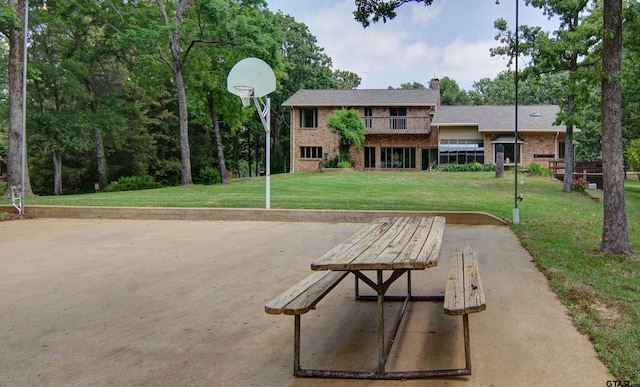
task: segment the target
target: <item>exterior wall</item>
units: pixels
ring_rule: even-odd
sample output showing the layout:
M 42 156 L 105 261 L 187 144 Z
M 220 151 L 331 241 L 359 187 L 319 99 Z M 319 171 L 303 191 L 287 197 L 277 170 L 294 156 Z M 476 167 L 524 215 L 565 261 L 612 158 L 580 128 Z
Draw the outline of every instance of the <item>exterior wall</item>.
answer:
M 291 155 L 292 165 L 291 172 L 304 172 L 319 171 L 321 166 L 324 161 L 324 154 L 327 154 L 327 161 L 337 157 L 339 144 L 338 136 L 326 127 L 326 117 L 336 109 L 324 108 L 326 109 L 318 109 L 318 128 L 299 128 L 299 116 L 300 112 L 297 108 L 292 110 L 291 119 L 291 127 L 294 132 L 294 137 L 291 142 Z M 315 159 L 304 159 L 300 158 L 300 148 L 306 146 L 322 146 L 322 157 Z
M 330 107 L 326 108 L 318 108 L 318 128 L 300 128 L 300 110 L 295 108 L 291 111 L 291 125 L 293 136 L 291 143 L 291 172 L 306 172 L 319 171 L 323 163 L 327 160 L 331 160 L 338 155 L 339 145 L 338 136 L 326 127 L 326 117 L 340 107 Z M 438 144 L 437 137 L 437 131 L 433 127 L 431 134 L 367 134 L 362 148 L 358 150 L 353 146 L 350 151 L 350 158 L 354 163 L 354 167 L 358 170 L 364 170 L 364 147 L 376 147 L 376 166 L 380 163 L 380 147 L 416 147 L 416 170 L 420 170 L 421 166 L 420 150 L 424 147 L 437 148 Z M 300 147 L 322 147 L 322 157 L 310 159 L 306 158 L 300 158 Z M 431 116 L 428 108 L 407 107 L 407 117 L 422 117 Z M 372 117 L 389 117 L 389 107 L 372 107 Z M 364 107 L 353 107 L 360 112 L 360 116 L 364 116 Z
M 478 140 L 483 139 L 483 135 L 479 132 L 477 126 L 469 127 L 471 126 L 462 126 L 458 127 L 444 127 L 440 129 L 440 139 L 455 140 Z
M 485 163 L 494 163 L 494 146 L 491 142 L 491 138 L 501 133 L 479 133 L 477 127 L 448 127 L 439 132 L 438 127 L 432 126 L 430 134 L 409 134 L 405 133 L 373 134 L 366 134 L 365 141 L 362 148 L 358 150 L 353 146 L 350 151 L 350 158 L 357 170 L 364 170 L 364 147 L 375 147 L 375 168 L 366 168 L 370 170 L 380 170 L 381 148 L 385 147 L 404 148 L 416 148 L 416 167 L 410 170 L 422 170 L 422 149 L 438 149 L 440 138 L 449 140 L 458 139 L 482 139 L 484 143 L 484 153 Z M 299 128 L 299 109 L 292 109 L 291 120 L 292 135 L 291 144 L 291 172 L 306 172 L 319 171 L 323 163 L 334 158 L 338 155 L 339 144 L 338 137 L 326 127 L 327 116 L 340 107 L 318 108 L 318 128 Z M 543 167 L 549 167 L 549 161 L 558 159 L 558 142 L 565 142 L 565 133 L 559 132 L 537 133 L 520 132 L 519 136 L 524 139 L 524 143 L 520 146 L 521 156 L 520 165 L 526 166 L 533 162 Z M 317 158 L 300 158 L 300 147 L 322 147 L 322 154 Z M 407 117 L 423 117 L 431 115 L 428 108 L 407 107 Z M 389 117 L 389 107 L 372 107 L 372 117 Z M 359 114 L 364 117 L 364 107 L 358 107 Z
M 520 145 L 521 159 L 520 165 L 527 166 L 533 162 L 545 168 L 549 168 L 549 161 L 558 159 L 558 142 L 565 142 L 565 133 L 542 133 L 538 134 L 532 133 L 519 133 L 519 136 L 525 141 Z M 484 133 L 485 153 L 485 163 L 494 163 L 494 144 L 490 142 L 491 138 L 497 135 L 497 133 Z M 543 155 L 548 155 L 552 157 L 539 157 Z

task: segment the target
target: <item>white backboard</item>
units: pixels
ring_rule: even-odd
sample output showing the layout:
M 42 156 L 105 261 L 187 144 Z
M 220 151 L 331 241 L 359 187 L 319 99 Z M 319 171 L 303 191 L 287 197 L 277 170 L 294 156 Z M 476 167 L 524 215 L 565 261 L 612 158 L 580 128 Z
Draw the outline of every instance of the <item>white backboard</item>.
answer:
M 241 97 L 245 96 L 246 88 L 254 88 L 251 97 L 262 97 L 276 90 L 276 78 L 274 72 L 267 63 L 258 58 L 250 57 L 241 60 L 235 64 L 228 74 L 227 81 L 227 88 L 229 92 Z

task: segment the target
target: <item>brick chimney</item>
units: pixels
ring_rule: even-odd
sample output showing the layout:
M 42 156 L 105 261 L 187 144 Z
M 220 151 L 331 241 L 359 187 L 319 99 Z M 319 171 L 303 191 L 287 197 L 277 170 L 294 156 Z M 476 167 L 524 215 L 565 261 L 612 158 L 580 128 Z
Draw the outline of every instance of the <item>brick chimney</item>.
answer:
M 441 101 L 440 92 L 440 81 L 439 79 L 434 77 L 434 78 L 431 79 L 431 89 L 437 90 L 438 92 L 438 97 L 437 101 L 436 110 L 440 105 Z

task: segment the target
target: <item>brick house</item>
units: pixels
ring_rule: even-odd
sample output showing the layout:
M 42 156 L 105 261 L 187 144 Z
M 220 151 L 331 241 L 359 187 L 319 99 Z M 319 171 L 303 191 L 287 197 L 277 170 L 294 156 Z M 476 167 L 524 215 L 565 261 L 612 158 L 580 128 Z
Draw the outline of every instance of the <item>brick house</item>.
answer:
M 350 156 L 357 170 L 426 170 L 432 165 L 475 162 L 495 164 L 495 147 L 503 144 L 505 152 L 505 165 L 513 165 L 515 112 L 513 106 L 440 106 L 440 94 L 437 80 L 432 89 L 395 90 L 391 89 L 335 90 L 300 90 L 281 105 L 291 108 L 291 145 L 290 172 L 319 171 L 323 163 L 336 157 L 338 153 L 338 137 L 326 127 L 326 117 L 334 111 L 344 107 L 359 111 L 366 128 L 365 142 L 360 150 L 351 147 Z M 540 106 L 518 106 L 519 165 L 527 165 L 534 161 L 544 167 L 548 166 L 547 160 L 564 159 L 565 126 L 553 126 L 559 106 L 544 105 Z

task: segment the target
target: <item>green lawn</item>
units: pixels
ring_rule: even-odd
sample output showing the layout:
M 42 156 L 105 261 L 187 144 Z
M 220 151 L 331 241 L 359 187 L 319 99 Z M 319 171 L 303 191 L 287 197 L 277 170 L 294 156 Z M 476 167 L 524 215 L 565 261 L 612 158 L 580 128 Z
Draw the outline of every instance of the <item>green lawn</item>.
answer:
M 525 194 L 520 206 L 520 224 L 514 226 L 514 231 L 548 278 L 562 301 L 566 304 L 580 329 L 590 336 L 601 357 L 616 378 L 640 384 L 640 200 L 640 180 L 627 180 L 626 192 L 629 232 L 634 253 L 631 257 L 606 256 L 597 252 L 602 230 L 603 204 L 578 193 L 566 194 L 561 192 L 561 184 L 553 179 L 527 176 L 523 185 L 518 182 L 518 192 Z M 365 172 L 361 173 L 305 173 L 273 175 L 271 179 L 271 208 L 482 211 L 510 220 L 514 203 L 514 176 L 508 173 L 501 179 L 494 178 L 492 173 L 398 172 Z M 221 207 L 264 208 L 264 178 L 235 179 L 229 185 L 174 187 L 153 190 L 28 198 L 25 204 L 109 206 Z M 593 195 L 602 199 L 602 191 L 595 191 Z

